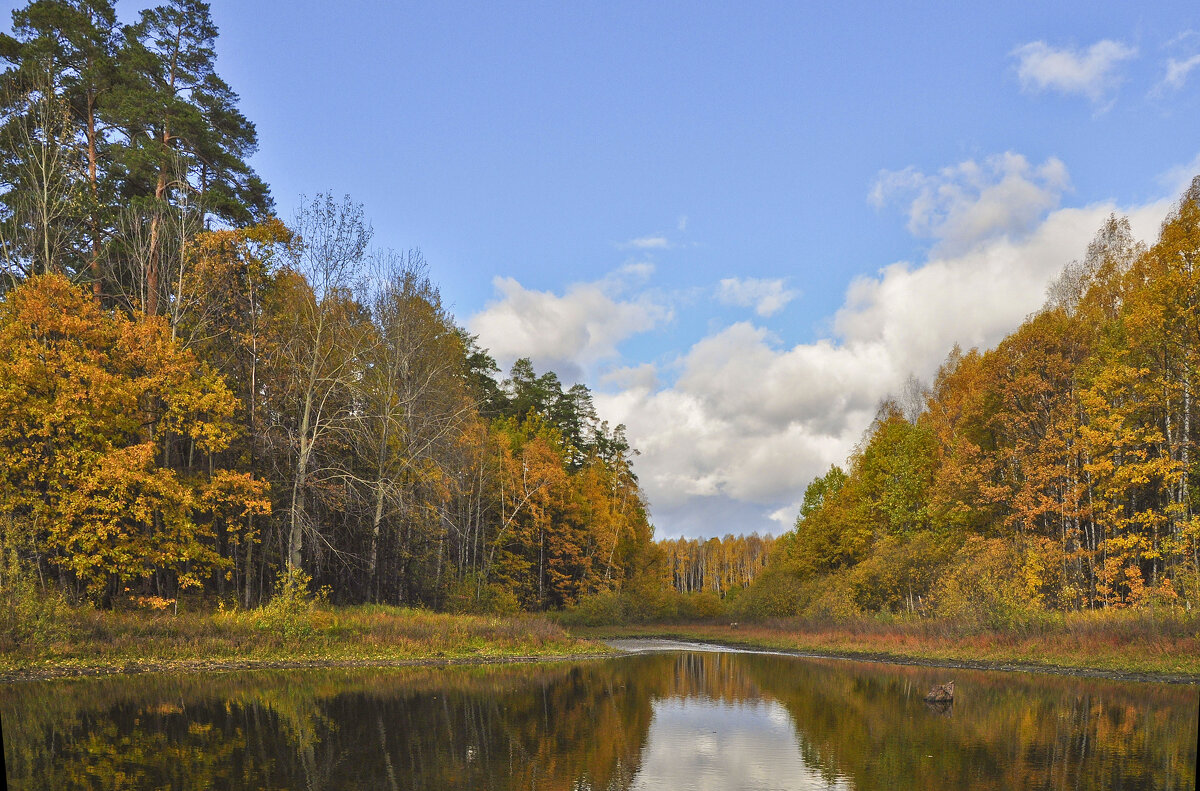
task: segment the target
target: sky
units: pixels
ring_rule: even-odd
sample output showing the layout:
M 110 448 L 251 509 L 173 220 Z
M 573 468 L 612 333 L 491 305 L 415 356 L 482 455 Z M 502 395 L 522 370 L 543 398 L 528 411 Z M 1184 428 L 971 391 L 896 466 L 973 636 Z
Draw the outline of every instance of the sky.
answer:
M 503 3 L 216 0 L 218 71 L 236 90 L 261 142 L 252 164 L 271 186 L 279 215 L 288 220 L 303 196 L 328 191 L 363 202 L 379 247 L 420 248 L 448 306 L 506 368 L 519 356 L 592 388 L 602 418 L 627 424 L 658 537 L 782 531 L 791 526 L 807 483 L 854 450 L 882 398 L 900 392 L 910 375 L 928 383 L 953 345 L 991 347 L 1044 302 L 1046 284 L 1086 246 L 1109 213 L 1129 215 L 1136 235 L 1149 239 L 1200 163 L 1200 6 L 1195 3 L 705 3 L 639 2 Z M 126 21 L 147 4 L 125 1 L 117 9 Z

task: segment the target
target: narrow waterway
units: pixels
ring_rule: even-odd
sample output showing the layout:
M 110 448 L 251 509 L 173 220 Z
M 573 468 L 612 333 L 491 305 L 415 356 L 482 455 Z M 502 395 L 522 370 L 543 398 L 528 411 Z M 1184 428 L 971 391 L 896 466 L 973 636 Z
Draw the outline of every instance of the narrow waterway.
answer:
M 922 668 L 722 650 L 701 646 L 637 643 L 638 652 L 613 658 L 541 665 L 396 669 L 255 671 L 182 675 L 155 674 L 8 684 L 0 688 L 5 761 L 11 789 L 724 789 L 1195 789 L 1198 687 L 1031 674 Z M 931 685 L 954 679 L 956 695 L 952 706 L 930 706 L 923 699 Z

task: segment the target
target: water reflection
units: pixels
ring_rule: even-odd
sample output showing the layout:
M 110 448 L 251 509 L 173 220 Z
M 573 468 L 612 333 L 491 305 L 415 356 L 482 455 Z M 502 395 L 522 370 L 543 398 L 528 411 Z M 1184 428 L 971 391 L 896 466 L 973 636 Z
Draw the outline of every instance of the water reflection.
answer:
M 932 683 L 950 680 L 947 671 L 778 656 L 691 652 L 654 654 L 568 664 L 441 669 L 267 671 L 180 676 L 152 675 L 10 685 L 0 688 L 5 757 L 10 788 L 331 789 L 756 789 L 779 788 L 898 789 L 954 788 L 1195 789 L 1197 688 L 955 670 L 956 702 L 948 710 L 931 710 L 922 699 Z
M 806 764 L 798 748 L 798 734 L 784 706 L 772 700 L 724 704 L 705 698 L 669 698 L 653 703 L 653 716 L 640 770 L 631 787 L 635 789 L 695 789 L 699 791 L 724 791 L 728 789 L 848 789 L 850 785 L 841 778 L 831 781 Z

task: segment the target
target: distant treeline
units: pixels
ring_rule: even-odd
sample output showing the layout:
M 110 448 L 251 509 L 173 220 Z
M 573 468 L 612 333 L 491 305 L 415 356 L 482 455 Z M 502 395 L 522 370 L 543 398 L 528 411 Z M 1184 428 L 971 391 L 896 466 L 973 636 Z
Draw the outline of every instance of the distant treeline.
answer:
M 685 594 L 703 592 L 717 593 L 722 598 L 748 587 L 765 566 L 775 540 L 772 536 L 752 535 L 727 535 L 723 538 L 697 539 L 680 538 L 658 540 L 656 544 L 661 554 L 661 574 L 669 589 Z
M 623 428 L 598 419 L 587 387 L 564 385 L 520 359 L 502 382 L 495 362 L 448 313 L 419 253 L 371 249 L 372 230 L 359 205 L 324 194 L 306 200 L 287 224 L 272 216 L 269 191 L 246 162 L 256 145 L 255 127 L 237 110 L 237 96 L 213 68 L 216 34 L 206 3 L 176 0 L 145 10 L 134 24 L 120 25 L 108 0 L 39 0 L 13 12 L 14 35 L 0 37 L 0 55 L 9 63 L 0 84 L 0 586 L 32 585 L 100 603 L 163 602 L 189 590 L 253 605 L 271 596 L 283 576 L 344 602 L 376 601 L 498 611 L 562 607 L 587 594 L 616 589 L 644 568 L 652 536 Z
M 1195 442 L 1200 416 L 1200 176 L 1166 218 L 1157 241 L 1148 247 L 1133 240 L 1127 220 L 1111 217 L 1080 260 L 1069 264 L 1050 288 L 1046 305 L 991 351 L 953 349 L 931 386 L 882 403 L 872 426 L 843 469 L 835 466 L 809 486 L 794 530 L 777 541 L 772 561 L 741 604 L 759 614 L 851 615 L 864 612 L 899 611 L 987 617 L 1006 622 L 1031 611 L 1138 606 L 1200 606 L 1200 456 Z

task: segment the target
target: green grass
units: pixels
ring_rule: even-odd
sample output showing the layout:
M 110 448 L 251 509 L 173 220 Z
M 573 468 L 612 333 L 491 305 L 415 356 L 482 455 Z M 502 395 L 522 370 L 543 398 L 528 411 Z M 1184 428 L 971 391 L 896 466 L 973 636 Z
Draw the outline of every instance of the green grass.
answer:
M 52 627 L 0 634 L 0 674 L 16 676 L 117 669 L 199 668 L 217 666 L 320 662 L 388 662 L 418 660 L 488 660 L 518 657 L 568 656 L 602 652 L 604 647 L 572 636 L 551 620 L 535 616 L 503 617 L 441 614 L 415 609 L 386 606 L 267 608 L 194 613 L 102 611 L 86 607 L 58 609 Z

